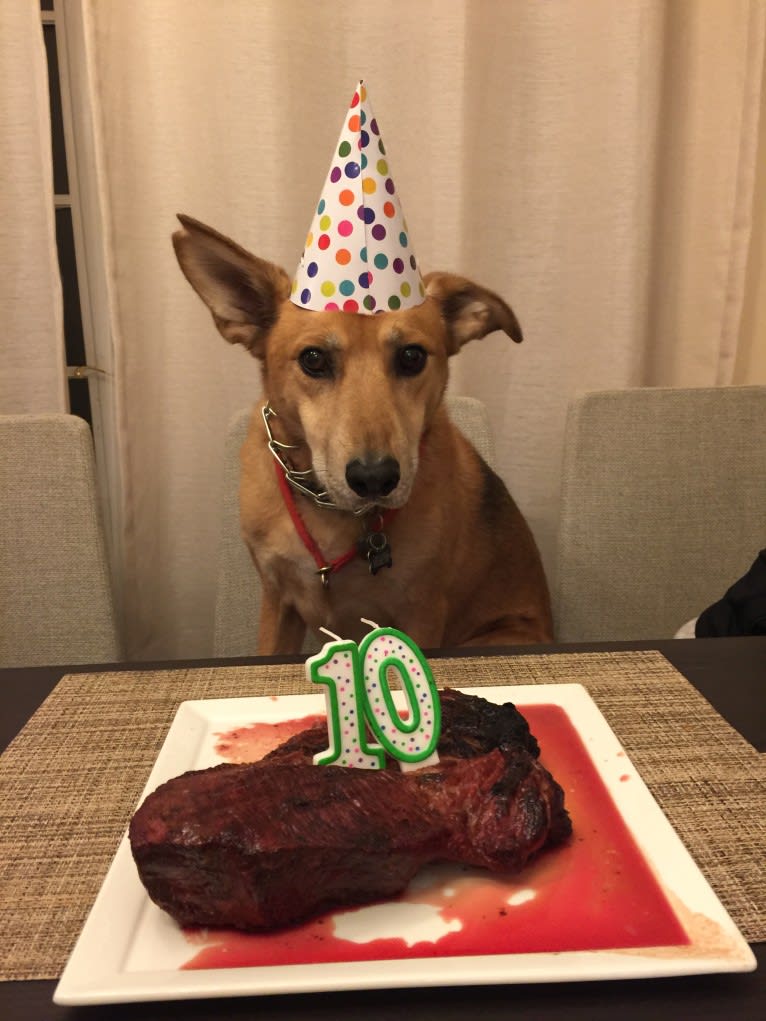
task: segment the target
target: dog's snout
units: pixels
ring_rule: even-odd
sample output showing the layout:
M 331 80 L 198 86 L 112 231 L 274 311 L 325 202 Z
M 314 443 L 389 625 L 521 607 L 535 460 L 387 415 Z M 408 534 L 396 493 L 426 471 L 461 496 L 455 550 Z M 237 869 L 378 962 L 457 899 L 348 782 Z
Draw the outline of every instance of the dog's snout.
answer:
M 345 474 L 348 485 L 360 497 L 373 499 L 386 496 L 392 492 L 398 484 L 400 479 L 400 467 L 398 461 L 391 457 L 383 457 L 368 460 L 354 459 L 347 464 Z

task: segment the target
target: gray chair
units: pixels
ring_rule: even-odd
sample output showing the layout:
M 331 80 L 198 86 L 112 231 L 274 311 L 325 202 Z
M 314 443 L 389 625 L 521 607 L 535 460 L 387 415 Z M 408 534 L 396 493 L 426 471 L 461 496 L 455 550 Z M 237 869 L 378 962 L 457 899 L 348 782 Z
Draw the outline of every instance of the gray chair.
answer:
M 230 422 L 225 445 L 222 520 L 219 544 L 214 633 L 214 654 L 218 657 L 252 656 L 256 651 L 261 589 L 257 573 L 240 533 L 238 493 L 239 481 L 239 452 L 246 435 L 252 410 L 246 409 L 237 413 Z M 482 402 L 468 397 L 447 397 L 447 403 L 451 419 L 471 441 L 489 465 L 495 460 L 487 410 Z M 315 644 L 309 636 L 306 647 L 307 651 L 315 649 Z
M 571 404 L 566 424 L 559 534 L 554 591 L 554 615 L 557 639 L 563 642 L 668 638 L 713 602 L 748 569 L 766 541 L 766 386 L 730 387 L 692 389 L 643 388 L 585 394 Z
M 0 667 L 116 661 L 122 658 L 103 532 L 97 504 L 93 446 L 89 428 L 82 419 L 67 414 L 0 416 Z

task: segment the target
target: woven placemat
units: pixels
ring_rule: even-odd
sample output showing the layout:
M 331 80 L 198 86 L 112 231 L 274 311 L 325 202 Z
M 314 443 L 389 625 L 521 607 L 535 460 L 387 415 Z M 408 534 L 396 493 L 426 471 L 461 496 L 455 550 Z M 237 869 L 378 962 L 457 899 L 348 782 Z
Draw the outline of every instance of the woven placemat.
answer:
M 296 693 L 308 690 L 300 664 L 70 675 L 61 682 L 0 759 L 0 979 L 58 978 L 78 935 L 181 700 Z M 766 762 L 658 652 L 636 652 L 432 660 L 438 685 L 480 686 L 497 684 L 582 683 L 589 691 L 653 793 L 746 938 L 754 942 L 766 938 L 766 820 L 764 810 Z

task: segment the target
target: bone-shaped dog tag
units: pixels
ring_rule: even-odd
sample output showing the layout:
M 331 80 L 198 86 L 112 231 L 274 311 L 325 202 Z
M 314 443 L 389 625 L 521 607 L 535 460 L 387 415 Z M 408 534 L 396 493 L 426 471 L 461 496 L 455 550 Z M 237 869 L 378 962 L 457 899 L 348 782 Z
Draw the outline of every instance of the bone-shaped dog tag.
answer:
M 391 549 L 386 536 L 382 531 L 367 533 L 359 543 L 360 555 L 367 557 L 370 573 L 374 575 L 383 568 L 392 566 L 392 556 Z
M 390 546 L 386 545 L 384 549 L 375 552 L 371 551 L 368 554 L 368 559 L 370 572 L 373 576 L 384 567 L 392 568 L 392 556 Z

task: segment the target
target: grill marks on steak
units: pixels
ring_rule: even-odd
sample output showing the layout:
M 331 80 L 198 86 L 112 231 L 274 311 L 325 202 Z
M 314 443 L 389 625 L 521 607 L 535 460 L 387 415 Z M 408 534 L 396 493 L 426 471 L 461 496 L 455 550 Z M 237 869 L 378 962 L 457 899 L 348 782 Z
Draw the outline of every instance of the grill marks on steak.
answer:
M 316 727 L 294 737 L 257 764 L 225 765 L 185 774 L 162 785 L 145 800 L 130 822 L 130 841 L 140 876 L 151 898 L 182 925 L 223 926 L 249 930 L 268 929 L 293 924 L 331 908 L 390 897 L 402 891 L 421 866 L 433 861 L 452 861 L 499 871 L 517 871 L 543 847 L 563 841 L 572 830 L 560 787 L 536 759 L 537 745 L 521 715 L 511 706 L 496 706 L 482 699 L 449 691 L 441 692 L 443 720 L 439 767 L 404 773 L 397 769 L 375 771 L 312 766 L 311 755 L 327 746 L 326 726 Z

